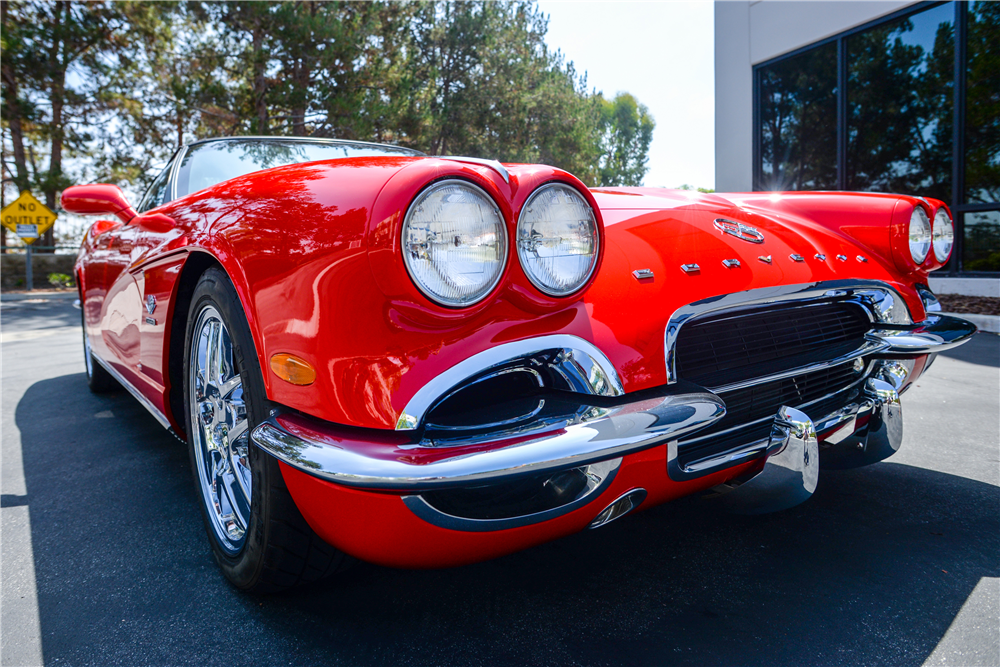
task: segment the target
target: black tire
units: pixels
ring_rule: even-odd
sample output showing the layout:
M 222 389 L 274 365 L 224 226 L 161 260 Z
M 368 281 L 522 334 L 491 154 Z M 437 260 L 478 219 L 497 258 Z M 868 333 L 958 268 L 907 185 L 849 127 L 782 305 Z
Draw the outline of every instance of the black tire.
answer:
M 81 323 L 83 339 L 83 351 L 85 359 L 85 367 L 89 390 L 94 393 L 99 394 L 113 392 L 122 388 L 115 378 L 108 373 L 96 360 L 90 347 L 86 331 L 85 321 L 81 306 Z
M 353 560 L 319 538 L 308 525 L 297 508 L 283 480 L 277 460 L 251 443 L 245 450 L 252 475 L 248 523 L 237 551 L 217 535 L 218 523 L 202 481 L 196 448 L 200 448 L 203 429 L 191 419 L 198 398 L 192 392 L 190 367 L 195 336 L 202 336 L 195 329 L 202 314 L 213 308 L 219 314 L 231 340 L 232 360 L 242 384 L 242 401 L 246 408 L 247 433 L 267 418 L 272 407 L 265 394 L 263 380 L 252 337 L 241 303 L 229 278 L 223 271 L 212 267 L 201 276 L 192 297 L 185 340 L 184 399 L 190 458 L 205 526 L 216 561 L 229 581 L 240 590 L 256 593 L 272 593 L 319 580 L 349 566 Z

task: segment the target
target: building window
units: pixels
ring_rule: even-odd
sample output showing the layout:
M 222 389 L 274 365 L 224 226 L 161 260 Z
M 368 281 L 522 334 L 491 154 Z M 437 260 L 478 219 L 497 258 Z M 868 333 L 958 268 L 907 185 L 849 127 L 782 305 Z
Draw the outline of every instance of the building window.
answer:
M 829 43 L 773 65 L 762 72 L 760 83 L 761 153 L 762 164 L 759 190 L 837 189 L 836 125 L 837 115 L 837 47 Z
M 890 192 L 938 198 L 948 203 L 956 219 L 958 237 L 950 268 L 951 272 L 1000 272 L 1000 3 L 978 0 L 971 2 L 925 2 L 754 67 L 755 101 L 754 188 L 758 190 L 809 190 L 832 189 Z
M 847 132 L 846 189 L 880 191 L 938 198 L 946 202 L 951 200 L 954 58 L 953 6 L 948 4 L 870 29 L 847 38 Z

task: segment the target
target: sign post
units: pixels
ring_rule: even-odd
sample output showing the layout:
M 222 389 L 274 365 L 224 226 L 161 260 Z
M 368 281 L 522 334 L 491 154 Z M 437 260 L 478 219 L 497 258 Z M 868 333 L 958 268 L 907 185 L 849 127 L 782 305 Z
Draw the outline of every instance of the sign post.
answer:
M 32 243 L 53 226 L 56 219 L 56 214 L 39 201 L 28 191 L 22 191 L 19 197 L 12 203 L 0 210 L 0 223 L 21 239 L 26 245 L 26 265 L 25 274 L 27 290 L 33 290 L 32 253 Z

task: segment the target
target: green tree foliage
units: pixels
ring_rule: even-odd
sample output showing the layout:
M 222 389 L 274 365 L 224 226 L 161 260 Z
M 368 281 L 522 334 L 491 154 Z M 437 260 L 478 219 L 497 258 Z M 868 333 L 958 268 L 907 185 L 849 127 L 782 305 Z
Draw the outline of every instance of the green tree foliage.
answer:
M 600 99 L 602 128 L 602 155 L 600 161 L 600 185 L 605 186 L 621 186 L 641 183 L 648 169 L 646 163 L 655 123 L 647 108 L 628 93 L 619 93 L 612 101 Z
M 3 115 L 6 179 L 43 193 L 47 204 L 54 207 L 58 192 L 73 181 L 107 180 L 140 189 L 179 145 L 197 138 L 250 134 L 331 137 L 396 143 L 434 154 L 468 155 L 510 162 L 540 162 L 566 169 L 591 185 L 639 185 L 643 178 L 654 123 L 648 111 L 631 96 L 623 93 L 611 101 L 587 88 L 586 77 L 545 44 L 547 19 L 534 2 L 495 1 L 351 2 L 305 0 L 267 2 L 190 0 L 183 2 L 10 0 L 3 2 Z

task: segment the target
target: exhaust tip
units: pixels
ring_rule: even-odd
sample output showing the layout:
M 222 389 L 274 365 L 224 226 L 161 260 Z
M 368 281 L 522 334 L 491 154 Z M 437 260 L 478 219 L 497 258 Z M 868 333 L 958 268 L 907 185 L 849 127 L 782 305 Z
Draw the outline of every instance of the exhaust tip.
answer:
M 647 495 L 647 491 L 643 488 L 636 488 L 627 492 L 614 501 L 598 514 L 588 527 L 592 529 L 598 528 L 624 516 L 636 508 L 643 502 Z

